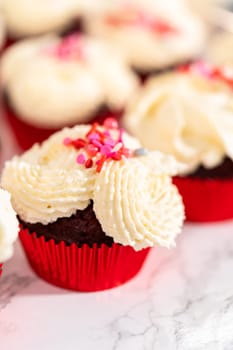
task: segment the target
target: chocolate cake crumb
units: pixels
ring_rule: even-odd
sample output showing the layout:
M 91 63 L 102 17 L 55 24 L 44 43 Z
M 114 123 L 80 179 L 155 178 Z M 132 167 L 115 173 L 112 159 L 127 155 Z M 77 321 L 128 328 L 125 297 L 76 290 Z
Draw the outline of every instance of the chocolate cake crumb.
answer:
M 75 214 L 68 218 L 63 217 L 58 219 L 54 222 L 47 225 L 44 225 L 40 223 L 31 224 L 23 221 L 19 218 L 19 220 L 23 227 L 24 228 L 28 229 L 30 233 L 36 232 L 38 237 L 44 236 L 46 241 L 54 239 L 56 243 L 63 241 L 68 245 L 74 243 L 81 247 L 84 243 L 91 247 L 96 243 L 100 246 L 101 244 L 105 244 L 110 247 L 111 247 L 114 242 L 112 237 L 107 236 L 103 231 L 99 222 L 96 217 L 95 213 L 93 209 L 93 202 L 85 209 L 83 210 L 77 210 Z
M 188 176 L 192 178 L 211 179 L 221 179 L 226 180 L 233 179 L 233 162 L 229 157 L 225 157 L 222 163 L 214 168 L 208 169 L 202 166 L 201 166 L 193 173 Z

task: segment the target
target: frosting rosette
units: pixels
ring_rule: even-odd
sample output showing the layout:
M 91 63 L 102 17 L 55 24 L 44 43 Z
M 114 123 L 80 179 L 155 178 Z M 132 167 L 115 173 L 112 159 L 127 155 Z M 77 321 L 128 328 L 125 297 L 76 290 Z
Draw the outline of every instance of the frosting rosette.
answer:
M 138 86 L 138 80 L 118 55 L 107 44 L 80 34 L 73 34 L 64 38 L 51 35 L 19 42 L 12 46 L 4 53 L 1 64 L 2 87 L 8 98 L 11 108 L 16 112 L 18 119 L 41 128 L 58 128 L 72 125 L 76 123 L 88 120 L 104 106 L 114 111 L 119 111 L 124 108 L 128 100 L 134 93 Z
M 134 102 L 132 102 L 124 118 L 124 122 L 127 129 L 140 140 L 143 146 L 173 155 L 179 161 L 186 165 L 181 173 L 192 173 L 197 168 L 202 165 L 206 168 L 212 168 L 220 164 L 226 155 L 233 160 L 233 113 L 232 70 L 225 67 L 215 67 L 200 62 L 192 65 L 183 67 L 178 72 L 169 73 L 150 79 L 144 88 L 142 88 Z
M 21 156 L 15 156 L 12 160 L 7 162 L 3 171 L 1 182 L 2 186 L 12 194 L 12 203 L 21 220 L 30 223 L 39 223 L 46 225 L 64 217 L 68 218 L 78 210 L 84 210 L 92 201 L 95 214 L 104 232 L 113 239 L 115 243 L 132 246 L 137 251 L 157 244 L 167 247 L 173 246 L 175 238 L 180 231 L 184 218 L 184 210 L 181 198 L 176 188 L 172 183 L 170 175 L 177 173 L 182 166 L 171 157 L 164 155 L 159 152 L 149 152 L 141 147 L 139 142 L 120 129 L 115 121 L 108 118 L 101 127 L 98 123 L 91 125 L 80 125 L 73 128 L 67 128 L 55 134 L 40 145 L 36 145 Z
M 82 14 L 82 1 L 78 0 L 52 0 L 48 1 L 32 0 L 20 0 L 20 2 L 16 0 L 1 0 L 1 5 L 3 13 L 5 17 L 8 30 L 13 37 L 19 37 L 37 35 L 49 32 L 60 31 L 70 25 L 71 22 Z
M 16 214 L 12 207 L 10 199 L 11 198 L 10 194 L 6 191 L 0 189 L 0 207 L 1 211 L 0 212 L 0 263 L 3 263 L 11 257 L 13 253 L 13 245 L 16 240 L 18 236 L 18 221 L 16 217 Z
M 97 218 L 101 223 L 104 231 L 111 235 L 115 241 L 125 245 L 129 245 L 138 250 L 156 245 L 170 247 L 175 244 L 175 238 L 181 230 L 182 224 L 184 217 L 184 212 L 181 199 L 176 188 L 171 182 L 171 178 L 163 173 L 159 175 L 154 173 L 151 166 L 146 166 L 141 158 L 133 158 L 126 161 L 118 162 L 113 161 L 106 166 L 104 168 L 97 177 L 94 194 L 94 208 Z M 150 161 L 155 160 L 159 154 L 155 153 L 151 157 Z M 108 209 L 108 215 L 106 215 L 106 206 Z
M 127 62 L 137 70 L 143 72 L 165 68 L 172 65 L 189 60 L 198 55 L 202 49 L 204 45 L 206 37 L 206 30 L 201 20 L 188 10 L 183 1 L 174 2 L 170 1 L 150 0 L 138 0 L 136 1 L 121 1 L 109 2 L 102 11 L 102 13 L 97 15 L 90 15 L 86 21 L 86 28 L 88 32 L 95 36 L 103 38 L 112 44 L 120 52 Z

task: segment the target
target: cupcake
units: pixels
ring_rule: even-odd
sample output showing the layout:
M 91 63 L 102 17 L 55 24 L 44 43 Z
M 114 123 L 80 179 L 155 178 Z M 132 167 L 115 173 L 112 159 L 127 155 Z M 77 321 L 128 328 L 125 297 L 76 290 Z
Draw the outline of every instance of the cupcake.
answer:
M 175 72 L 162 75 L 151 79 L 141 91 L 126 113 L 124 120 L 124 124 L 131 133 L 139 138 L 143 145 L 149 149 L 155 149 L 172 155 L 179 161 L 185 164 L 185 168 L 174 181 L 183 197 L 187 219 L 193 221 L 215 221 L 233 218 L 233 89 L 233 69 L 228 67 L 218 67 L 202 62 L 198 62 L 194 64 L 182 67 Z
M 143 77 L 153 72 L 159 72 L 163 70 L 171 69 L 179 63 L 190 61 L 199 56 L 205 42 L 206 32 L 204 25 L 199 19 L 186 8 L 183 2 L 179 2 L 147 0 L 139 0 L 131 2 L 121 1 L 110 2 L 100 14 L 87 17 L 84 27 L 87 31 L 93 35 L 104 39 L 115 46 L 122 55 L 128 64 L 132 67 Z
M 6 22 L 8 32 L 10 37 L 15 39 L 39 35 L 54 32 L 62 32 L 79 20 L 82 14 L 82 9 L 84 1 L 80 0 L 59 0 L 59 2 L 55 0 L 50 1 L 32 0 L 1 0 L 1 6 Z
M 30 264 L 39 276 L 51 283 L 64 288 L 82 291 L 93 291 L 111 288 L 120 285 L 135 276 L 140 269 L 148 253 L 150 247 L 157 245 L 168 247 L 174 246 L 175 238 L 181 229 L 184 215 L 181 198 L 169 175 L 177 172 L 181 166 L 171 157 L 157 152 L 146 152 L 137 141 L 119 129 L 116 120 L 109 118 L 101 126 L 97 123 L 90 125 L 80 125 L 57 132 L 40 145 L 36 144 L 21 156 L 16 156 L 6 163 L 1 180 L 2 186 L 12 194 L 12 202 L 21 223 L 20 237 Z
M 10 47 L 3 56 L 1 63 L 1 75 L 3 95 L 3 105 L 6 116 L 14 131 L 17 140 L 22 149 L 29 149 L 34 142 L 39 142 L 45 139 L 55 131 L 66 126 L 71 126 L 105 116 L 119 116 L 128 100 L 134 93 L 138 86 L 138 80 L 134 74 L 121 59 L 114 52 L 112 48 L 98 40 L 77 34 L 73 34 L 64 38 L 53 36 L 46 36 L 35 39 L 25 40 Z
M 16 217 L 16 214 L 11 205 L 10 198 L 10 194 L 2 189 L 0 189 L 0 206 L 1 210 L 0 215 L 0 275 L 1 277 L 3 263 L 11 257 L 13 253 L 13 244 L 17 238 L 18 234 L 18 221 Z

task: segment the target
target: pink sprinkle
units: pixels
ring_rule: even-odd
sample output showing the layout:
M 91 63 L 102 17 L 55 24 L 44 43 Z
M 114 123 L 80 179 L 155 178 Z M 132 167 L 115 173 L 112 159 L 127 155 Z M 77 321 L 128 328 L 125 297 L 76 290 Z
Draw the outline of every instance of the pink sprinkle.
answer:
M 95 139 L 91 141 L 94 146 L 98 147 L 98 149 L 102 147 L 102 146 L 101 142 Z
M 116 142 L 116 141 L 111 138 L 107 138 L 104 140 L 104 144 L 112 147 L 115 146 Z
M 111 153 L 111 147 L 107 145 L 103 145 L 105 146 L 102 146 L 100 151 L 102 155 L 104 155 L 108 157 Z
M 107 118 L 106 120 L 105 118 L 104 124 L 103 122 L 104 127 L 111 129 L 117 129 L 118 127 L 118 123 L 116 119 L 112 118 Z
M 63 144 L 67 146 L 72 144 L 72 140 L 71 139 L 67 137 L 67 139 L 66 137 L 63 141 Z
M 84 154 L 82 153 L 78 155 L 77 158 L 77 163 L 81 165 L 85 164 L 86 160 L 86 158 Z
M 111 136 L 109 131 L 107 130 L 103 132 L 103 135 L 107 137 L 110 137 Z
M 88 137 L 89 140 L 99 140 L 100 139 L 100 135 L 98 133 L 94 132 L 88 135 Z

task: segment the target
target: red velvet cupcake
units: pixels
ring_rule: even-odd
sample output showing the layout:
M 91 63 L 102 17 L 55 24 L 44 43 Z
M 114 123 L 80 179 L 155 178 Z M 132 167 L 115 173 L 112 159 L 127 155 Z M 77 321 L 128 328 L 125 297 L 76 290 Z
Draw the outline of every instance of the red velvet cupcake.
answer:
M 169 70 L 182 63 L 194 60 L 199 56 L 205 46 L 206 36 L 206 28 L 202 21 L 192 12 L 188 8 L 184 2 L 172 1 L 164 1 L 144 0 L 142 1 L 112 1 L 107 2 L 105 7 L 101 14 L 91 14 L 85 18 L 84 24 L 86 31 L 94 36 L 105 40 L 115 47 L 125 60 L 140 76 L 144 78 L 153 73 L 158 73 L 165 70 Z
M 138 85 L 137 79 L 119 57 L 106 45 L 101 42 L 82 35 L 74 34 L 64 38 L 49 36 L 23 41 L 10 47 L 3 56 L 1 64 L 3 99 L 3 106 L 7 119 L 12 127 L 19 144 L 23 149 L 29 148 L 33 143 L 44 140 L 53 132 L 65 126 L 71 126 L 77 123 L 84 122 L 108 115 L 119 116 L 129 98 L 133 95 Z
M 149 149 L 155 149 L 175 156 L 177 160 L 184 164 L 183 172 L 173 179 L 183 197 L 187 219 L 191 221 L 215 221 L 233 218 L 233 89 L 233 69 L 229 67 L 217 67 L 203 62 L 199 62 L 194 64 L 185 66 L 175 72 L 162 75 L 156 78 L 151 79 L 142 90 L 127 112 L 124 121 L 129 131 L 140 139 L 143 145 Z
M 93 291 L 111 288 L 126 282 L 138 273 L 151 247 L 158 245 L 169 247 L 174 245 L 176 236 L 180 232 L 184 216 L 182 200 L 169 175 L 177 171 L 179 166 L 175 160 L 158 152 L 148 153 L 140 147 L 139 143 L 118 128 L 116 121 L 108 118 L 102 127 L 96 123 L 92 125 L 80 125 L 73 128 L 67 128 L 53 135 L 40 146 L 36 145 L 21 156 L 17 156 L 7 163 L 2 175 L 2 185 L 12 193 L 12 201 L 21 222 L 20 237 L 30 264 L 39 276 L 51 283 L 64 288 L 82 291 Z

